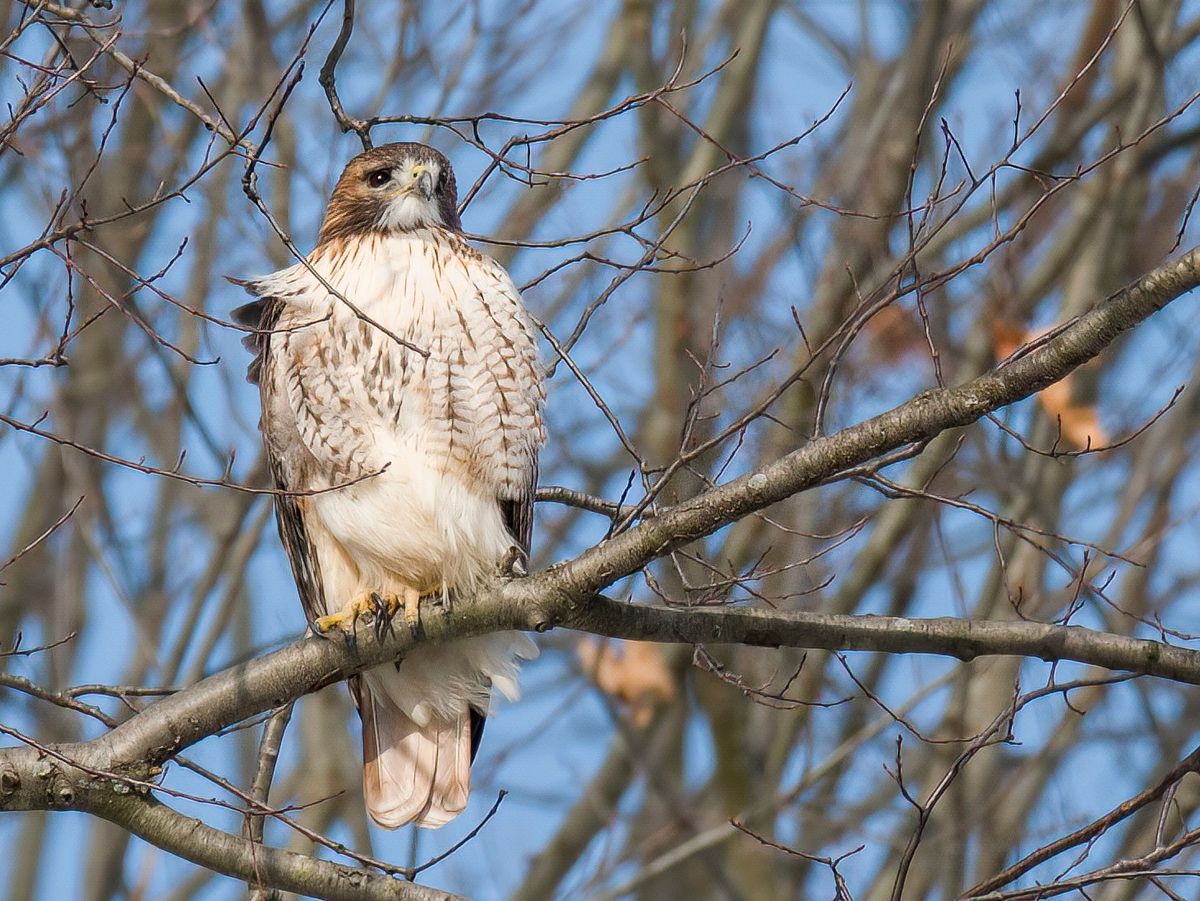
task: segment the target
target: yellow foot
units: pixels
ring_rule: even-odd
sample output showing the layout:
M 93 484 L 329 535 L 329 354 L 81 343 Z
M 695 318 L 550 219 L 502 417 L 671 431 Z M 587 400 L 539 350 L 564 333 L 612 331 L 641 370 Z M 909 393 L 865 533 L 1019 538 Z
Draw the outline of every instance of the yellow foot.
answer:
M 407 585 L 401 592 L 400 599 L 400 605 L 403 609 L 405 621 L 414 635 L 418 632 L 420 625 L 420 591 Z
M 348 636 L 353 635 L 359 619 L 374 619 L 376 633 L 380 639 L 390 630 L 393 617 L 403 608 L 405 621 L 414 634 L 418 631 L 420 622 L 419 608 L 420 592 L 414 588 L 405 585 L 399 594 L 382 594 L 375 592 L 366 592 L 359 595 L 338 612 L 320 617 L 313 624 L 317 631 L 325 633 L 338 628 Z
M 359 618 L 373 611 L 375 607 L 371 593 L 362 593 L 356 597 L 338 612 L 317 618 L 314 623 L 315 628 L 322 633 L 338 628 L 347 633 L 352 633 Z

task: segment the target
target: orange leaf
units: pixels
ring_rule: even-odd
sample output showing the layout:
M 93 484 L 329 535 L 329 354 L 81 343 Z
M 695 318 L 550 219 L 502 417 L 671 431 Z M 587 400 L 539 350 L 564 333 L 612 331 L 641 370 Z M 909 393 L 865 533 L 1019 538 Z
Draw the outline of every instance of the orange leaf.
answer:
M 921 327 L 915 316 L 896 304 L 891 304 L 878 312 L 867 321 L 866 330 L 871 336 L 874 342 L 873 351 L 877 358 L 890 362 L 898 361 L 910 353 L 925 347 L 924 335 Z
M 1052 419 L 1057 419 L 1060 424 L 1062 438 L 1079 449 L 1096 448 L 1109 443 L 1108 436 L 1101 426 L 1094 406 L 1076 403 L 1072 398 L 1070 375 L 1067 378 L 1044 389 L 1038 396 L 1039 401 Z
M 1025 329 L 1003 320 L 997 319 L 992 324 L 992 334 L 994 354 L 997 360 L 1003 360 L 1012 354 L 1020 346 L 1030 340 L 1029 333 Z
M 578 647 L 578 656 L 585 672 L 601 690 L 628 707 L 634 724 L 641 728 L 648 724 L 655 707 L 674 700 L 678 691 L 675 678 L 667 666 L 661 645 L 650 642 L 624 641 L 619 643 L 615 642 L 581 641 Z
M 1092 405 L 1078 403 L 1074 400 L 1070 374 L 1067 377 L 1043 390 L 1036 397 L 1047 414 L 1059 423 L 1063 440 L 1079 449 L 1094 448 L 1107 444 L 1110 440 L 1100 424 L 1096 408 Z M 992 326 L 993 350 L 997 360 L 1005 359 L 1021 345 L 1035 341 L 1047 331 L 1029 331 L 998 319 Z

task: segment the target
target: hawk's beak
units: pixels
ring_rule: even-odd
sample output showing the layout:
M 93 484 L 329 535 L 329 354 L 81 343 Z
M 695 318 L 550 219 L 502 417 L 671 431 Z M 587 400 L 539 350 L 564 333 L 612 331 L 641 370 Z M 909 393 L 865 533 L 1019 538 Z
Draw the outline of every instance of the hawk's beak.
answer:
M 426 166 L 418 164 L 412 167 L 410 173 L 414 187 L 419 194 L 427 201 L 433 197 L 434 189 L 434 179 L 433 174 Z

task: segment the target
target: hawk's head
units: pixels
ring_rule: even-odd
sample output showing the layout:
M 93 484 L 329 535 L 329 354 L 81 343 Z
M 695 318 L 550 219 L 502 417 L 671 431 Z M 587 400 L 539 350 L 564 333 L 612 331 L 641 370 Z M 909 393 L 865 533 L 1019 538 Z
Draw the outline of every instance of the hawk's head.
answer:
M 373 232 L 395 232 L 431 225 L 457 230 L 461 229 L 457 208 L 456 184 L 452 168 L 447 158 L 435 149 L 419 143 L 393 143 L 373 148 L 355 157 L 347 164 L 332 194 L 320 232 L 318 243 Z

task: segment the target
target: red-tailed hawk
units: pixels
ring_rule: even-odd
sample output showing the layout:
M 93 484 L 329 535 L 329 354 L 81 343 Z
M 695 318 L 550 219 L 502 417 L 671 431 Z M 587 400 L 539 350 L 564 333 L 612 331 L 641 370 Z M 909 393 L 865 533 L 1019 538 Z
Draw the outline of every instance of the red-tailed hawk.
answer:
M 370 149 L 348 163 L 331 196 L 315 249 L 304 263 L 241 284 L 260 298 L 235 312 L 238 321 L 261 331 L 246 340 L 256 355 L 248 376 L 261 387 L 261 427 L 275 482 L 277 522 L 307 616 L 319 630 L 352 629 L 359 614 L 390 615 L 400 609 L 415 630 L 420 596 L 445 601 L 528 559 L 544 393 L 533 328 L 509 274 L 497 262 L 471 248 L 460 233 L 454 174 L 446 157 L 422 144 L 398 143 Z M 383 827 L 443 825 L 466 807 L 470 766 L 481 736 L 493 686 L 514 699 L 519 659 L 536 656 L 535 645 L 522 633 L 504 632 L 437 645 L 421 643 L 398 664 L 379 667 L 349 681 L 362 721 L 365 802 L 371 819 Z

